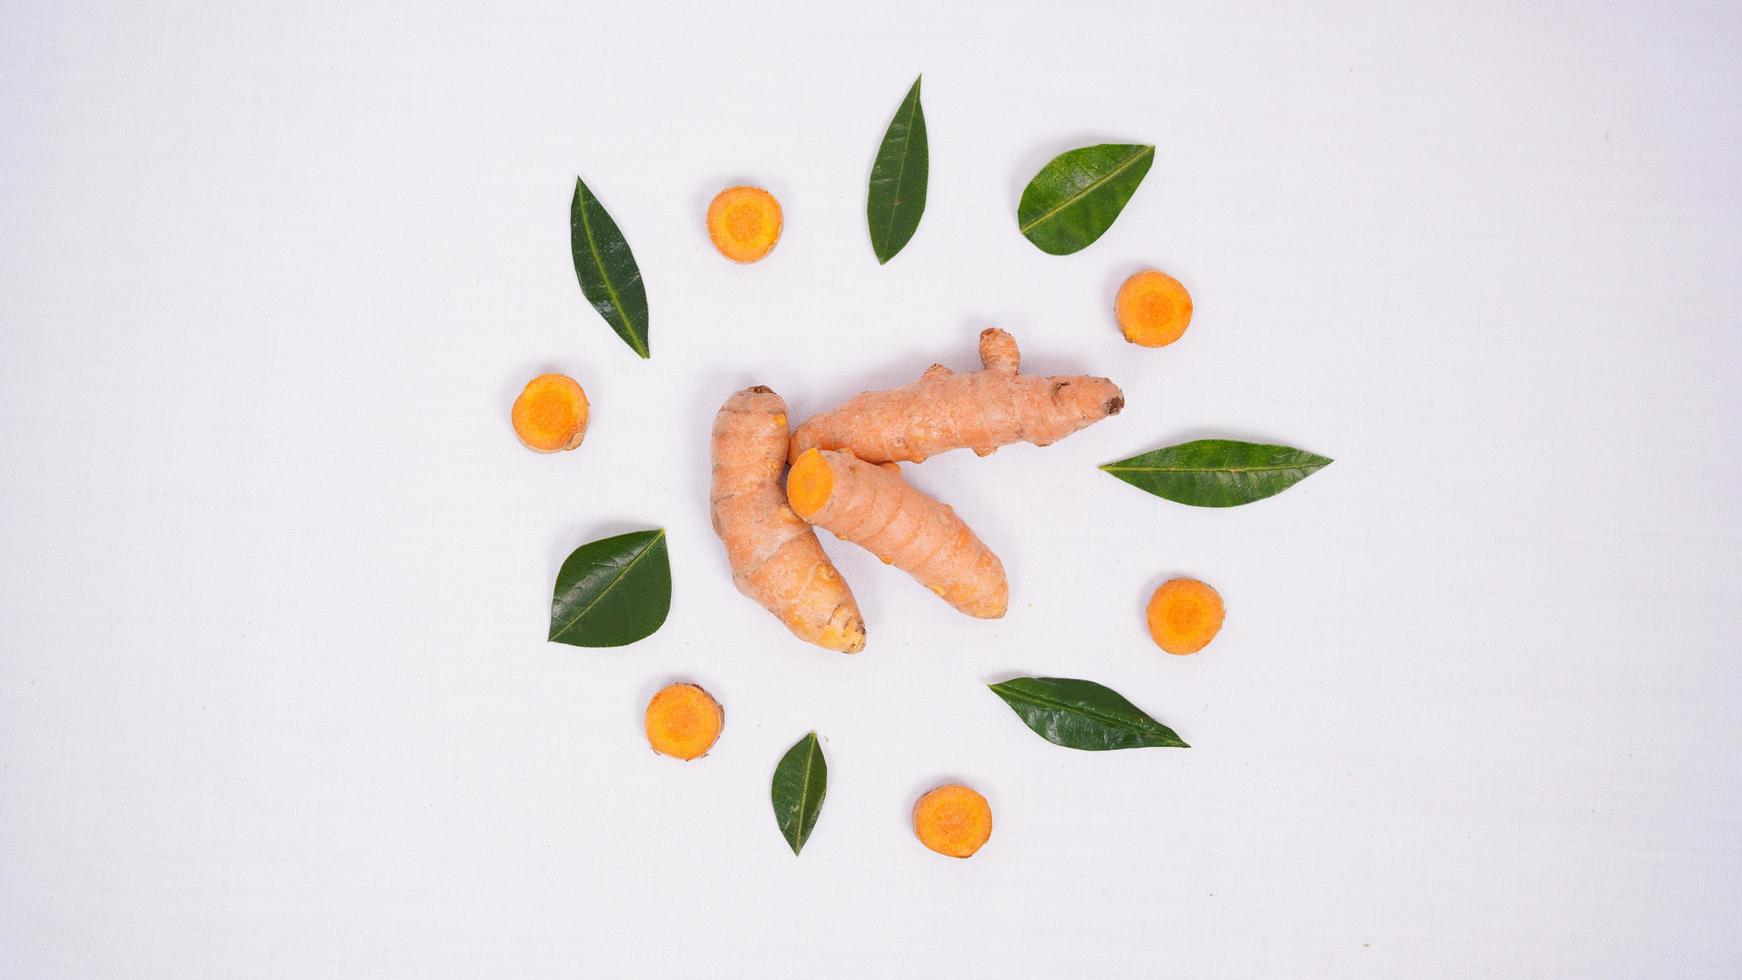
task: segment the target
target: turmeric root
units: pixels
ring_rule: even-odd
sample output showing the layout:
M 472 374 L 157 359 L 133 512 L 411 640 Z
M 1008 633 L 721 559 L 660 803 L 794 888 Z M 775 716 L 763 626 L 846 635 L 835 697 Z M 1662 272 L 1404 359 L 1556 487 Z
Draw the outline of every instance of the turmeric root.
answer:
M 886 563 L 901 568 L 965 614 L 981 618 L 999 618 L 1007 611 L 1008 587 L 1001 562 L 950 508 L 909 485 L 899 474 L 896 464 L 870 465 L 845 452 L 810 450 L 801 455 L 788 476 L 787 496 L 797 515 L 871 551 Z
M 527 384 L 514 403 L 511 414 L 512 424 L 519 439 L 530 449 L 546 453 L 575 449 L 582 443 L 589 419 L 589 403 L 583 388 L 572 379 L 560 374 L 544 374 L 535 378 Z
M 1156 644 L 1169 654 L 1186 655 L 1199 651 L 1217 635 L 1224 619 L 1224 605 L 1218 591 L 1203 582 L 1187 578 L 1179 578 L 1165 582 L 1154 593 L 1148 605 L 1146 615 L 1149 631 Z
M 1191 297 L 1183 285 L 1170 275 L 1153 269 L 1139 272 L 1127 279 L 1117 293 L 1115 307 L 1116 318 L 1127 341 L 1146 347 L 1166 346 L 1179 339 L 1189 326 L 1193 310 Z
M 778 242 L 783 226 L 782 210 L 776 198 L 766 190 L 751 186 L 735 186 L 722 191 L 710 203 L 706 219 L 710 238 L 717 249 L 726 257 L 740 263 L 751 263 L 759 260 L 769 253 Z
M 988 841 L 992 828 L 992 816 L 990 806 L 981 794 L 964 785 L 952 784 L 936 788 L 920 797 L 913 808 L 913 822 L 915 834 L 923 845 L 938 853 L 957 858 L 969 858 Z
M 1107 379 L 1085 376 L 1049 377 L 1018 374 L 1019 350 L 1013 338 L 1003 330 L 991 328 L 979 335 L 983 371 L 958 375 L 940 364 L 928 368 L 917 382 L 892 390 L 859 394 L 835 410 L 815 416 L 795 430 L 789 455 L 794 461 L 808 449 L 844 450 L 867 462 L 920 461 L 937 453 L 968 447 L 985 457 L 1001 446 L 1022 441 L 1044 446 L 1121 410 L 1125 400 L 1119 388 Z
M 789 508 L 781 483 L 788 432 L 786 405 L 779 395 L 759 385 L 732 395 L 717 414 L 713 432 L 712 524 L 726 548 L 736 587 L 775 615 L 799 638 L 832 650 L 853 653 L 863 648 L 865 627 L 851 591 L 824 552 L 812 528 Z
M 644 719 L 645 730 L 650 744 L 656 752 L 686 761 L 705 755 L 716 741 L 723 727 L 723 709 L 703 688 L 693 684 L 679 683 L 667 686 L 656 694 L 647 707 Z

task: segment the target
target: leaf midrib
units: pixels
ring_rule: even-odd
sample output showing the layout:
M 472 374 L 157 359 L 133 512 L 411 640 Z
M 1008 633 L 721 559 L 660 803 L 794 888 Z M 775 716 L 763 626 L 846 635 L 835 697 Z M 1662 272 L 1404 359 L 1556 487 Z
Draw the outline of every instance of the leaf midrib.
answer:
M 804 840 L 804 823 L 805 805 L 810 794 L 810 777 L 813 759 L 817 748 L 817 744 L 813 734 L 806 737 L 806 747 L 803 773 L 802 773 L 793 829 L 793 836 L 791 842 L 795 851 L 801 848 Z
M 665 531 L 660 529 L 641 551 L 623 569 L 597 596 L 563 625 L 560 629 L 550 635 L 550 640 L 554 640 L 565 633 L 589 613 L 613 588 L 628 576 L 633 569 L 665 535 Z
M 579 211 L 590 254 L 610 297 L 614 309 L 625 325 L 632 348 L 643 358 L 648 358 L 649 354 L 632 319 L 623 305 L 610 274 L 604 265 L 602 256 L 597 247 L 588 213 L 587 203 L 593 196 L 583 183 L 581 187 L 582 199 Z
M 1146 146 L 1115 168 L 1028 223 L 1020 226 L 1019 231 L 1025 236 L 1035 227 L 1057 215 L 1123 172 L 1144 156 L 1153 153 L 1153 146 Z
M 1290 470 L 1322 468 L 1325 464 L 1316 462 L 1255 466 L 1216 466 L 1194 467 L 1154 466 L 1122 466 L 1111 464 L 1100 467 L 1105 472 L 1130 472 L 1199 473 L 1216 472 L 1251 473 L 1274 472 Z

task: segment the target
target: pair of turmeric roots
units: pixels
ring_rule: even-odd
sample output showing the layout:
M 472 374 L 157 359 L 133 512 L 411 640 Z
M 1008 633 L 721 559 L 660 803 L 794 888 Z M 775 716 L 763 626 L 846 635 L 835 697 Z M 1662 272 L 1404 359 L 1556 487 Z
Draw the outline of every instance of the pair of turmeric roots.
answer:
M 949 507 L 909 485 L 900 475 L 898 462 L 918 462 L 949 449 L 970 448 L 982 456 L 1017 441 L 1044 446 L 1121 410 L 1125 401 L 1119 388 L 1106 378 L 1022 376 L 1017 345 L 1007 332 L 992 327 L 980 334 L 981 371 L 959 374 L 935 364 L 916 382 L 894 390 L 864 393 L 789 432 L 785 401 L 768 387 L 754 386 L 730 396 L 717 415 L 713 432 L 712 521 L 726 548 L 736 587 L 778 617 L 797 637 L 831 650 L 854 653 L 865 646 L 866 627 L 850 589 L 817 541 L 813 525 L 861 546 L 908 573 L 966 615 L 997 619 L 1007 610 L 1008 587 L 1001 561 Z

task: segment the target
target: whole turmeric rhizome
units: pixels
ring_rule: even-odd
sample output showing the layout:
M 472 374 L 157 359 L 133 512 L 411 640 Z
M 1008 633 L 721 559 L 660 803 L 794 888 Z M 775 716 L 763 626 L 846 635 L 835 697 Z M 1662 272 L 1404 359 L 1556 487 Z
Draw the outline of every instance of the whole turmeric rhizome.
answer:
M 934 364 L 915 383 L 889 391 L 867 392 L 805 423 L 789 436 L 785 402 L 761 385 L 733 394 L 716 416 L 713 438 L 712 524 L 725 544 L 737 588 L 776 615 L 798 638 L 850 654 L 865 645 L 865 626 L 847 584 L 817 542 L 812 525 L 869 550 L 885 563 L 902 569 L 961 612 L 980 618 L 1001 618 L 1008 605 L 1008 585 L 1001 561 L 950 507 L 906 483 L 898 464 L 965 447 L 984 457 L 1004 445 L 1023 441 L 1044 446 L 1121 410 L 1125 400 L 1117 387 L 1105 378 L 1022 376 L 1016 343 L 1007 332 L 993 328 L 980 334 L 981 371 L 959 374 Z M 782 492 L 781 478 L 787 459 L 793 462 Z

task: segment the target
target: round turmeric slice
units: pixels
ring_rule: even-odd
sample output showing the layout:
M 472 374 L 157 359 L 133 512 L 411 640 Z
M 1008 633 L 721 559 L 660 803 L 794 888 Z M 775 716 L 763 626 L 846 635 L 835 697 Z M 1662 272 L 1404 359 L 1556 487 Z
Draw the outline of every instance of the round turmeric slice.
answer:
M 667 686 L 656 694 L 647 707 L 644 721 L 647 737 L 654 750 L 662 754 L 683 760 L 692 760 L 706 754 L 715 743 L 723 727 L 723 709 L 705 690 L 694 684 L 678 683 Z
M 1173 343 L 1183 335 L 1191 320 L 1193 307 L 1190 295 L 1180 282 L 1168 274 L 1153 269 L 1140 272 L 1127 279 L 1117 292 L 1115 309 L 1117 321 L 1123 334 L 1128 341 L 1144 347 L 1160 347 Z
M 1211 642 L 1223 624 L 1225 610 L 1222 598 L 1214 588 L 1196 579 L 1178 578 L 1163 583 L 1154 593 L 1147 607 L 1147 622 L 1152 639 L 1166 652 L 1177 655 L 1193 654 Z
M 512 409 L 512 423 L 517 436 L 528 448 L 545 453 L 575 449 L 582 443 L 589 420 L 589 403 L 583 388 L 572 379 L 560 374 L 543 374 L 530 381 L 516 400 Z
M 920 842 L 930 850 L 952 857 L 967 858 L 976 853 L 988 840 L 992 829 L 992 814 L 988 803 L 982 795 L 965 785 L 951 784 L 936 788 L 920 797 L 913 809 L 914 831 Z
M 766 190 L 751 186 L 735 186 L 721 191 L 709 205 L 706 219 L 710 238 L 717 249 L 727 258 L 740 263 L 751 263 L 759 260 L 769 253 L 778 242 L 783 226 L 782 210 L 776 198 Z

